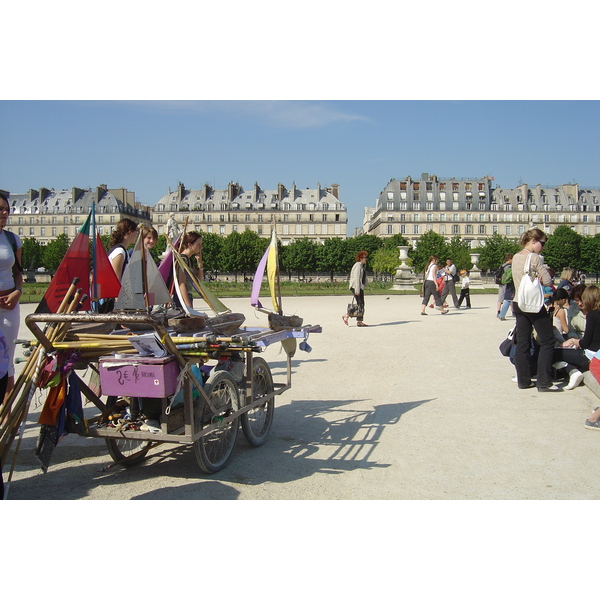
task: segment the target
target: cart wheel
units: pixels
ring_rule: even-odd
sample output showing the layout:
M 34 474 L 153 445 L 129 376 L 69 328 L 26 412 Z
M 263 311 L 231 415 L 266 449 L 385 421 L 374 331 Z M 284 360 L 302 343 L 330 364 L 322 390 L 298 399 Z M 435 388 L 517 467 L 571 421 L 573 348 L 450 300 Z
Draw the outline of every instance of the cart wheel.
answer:
M 222 469 L 229 463 L 237 440 L 238 430 L 238 417 L 224 424 L 219 424 L 223 417 L 231 415 L 239 406 L 239 398 L 236 382 L 230 374 L 224 371 L 218 371 L 212 373 L 203 388 L 218 412 L 215 416 L 206 403 L 200 399 L 196 404 L 195 413 L 195 422 L 197 430 L 212 424 L 218 425 L 211 432 L 198 438 L 194 443 L 196 459 L 202 471 L 206 473 L 214 473 Z
M 125 439 L 107 438 L 105 441 L 109 453 L 113 460 L 125 466 L 132 466 L 137 464 L 144 460 L 150 448 L 152 442 L 138 439 Z
M 258 447 L 264 444 L 268 436 L 272 424 L 275 407 L 274 397 L 271 397 L 268 401 L 241 415 L 241 423 L 244 435 L 249 443 L 253 446 Z M 273 392 L 274 388 L 270 368 L 264 359 L 257 357 L 253 359 L 252 378 L 254 395 L 251 401 L 256 400 L 261 397 Z

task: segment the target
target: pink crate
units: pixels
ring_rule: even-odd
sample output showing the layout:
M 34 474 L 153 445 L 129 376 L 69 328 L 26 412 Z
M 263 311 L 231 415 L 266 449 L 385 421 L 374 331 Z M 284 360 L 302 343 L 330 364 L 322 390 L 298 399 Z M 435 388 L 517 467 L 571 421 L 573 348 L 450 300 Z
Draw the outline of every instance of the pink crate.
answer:
M 100 359 L 99 366 L 101 387 L 103 395 L 161 398 L 174 394 L 177 386 L 177 379 L 180 373 L 179 365 L 173 356 L 158 358 L 129 355 L 125 358 L 105 357 Z

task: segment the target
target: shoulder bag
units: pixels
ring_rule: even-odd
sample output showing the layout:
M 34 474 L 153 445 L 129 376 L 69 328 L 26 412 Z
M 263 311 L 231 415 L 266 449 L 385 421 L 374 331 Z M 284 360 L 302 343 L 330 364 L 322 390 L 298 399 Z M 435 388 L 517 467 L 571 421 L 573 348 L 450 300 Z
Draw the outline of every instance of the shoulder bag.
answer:
M 542 308 L 544 304 L 544 293 L 541 283 L 537 277 L 532 281 L 530 274 L 531 270 L 530 266 L 532 254 L 531 252 L 527 258 L 524 269 L 524 274 L 521 280 L 517 294 L 517 303 L 521 311 L 528 313 L 538 313 Z

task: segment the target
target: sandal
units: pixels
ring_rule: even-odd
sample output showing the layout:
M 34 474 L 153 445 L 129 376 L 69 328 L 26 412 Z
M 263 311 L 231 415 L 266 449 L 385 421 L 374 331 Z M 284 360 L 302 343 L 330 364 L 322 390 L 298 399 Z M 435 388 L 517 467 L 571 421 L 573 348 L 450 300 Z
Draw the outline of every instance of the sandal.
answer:
M 419 313 L 424 316 L 426 316 L 428 313 L 423 312 Z
M 348 317 L 345 315 L 343 315 L 342 318 L 343 321 L 346 326 L 350 325 L 348 323 Z
M 364 322 L 358 322 L 357 325 L 359 327 L 368 327 L 368 325 L 363 323 Z

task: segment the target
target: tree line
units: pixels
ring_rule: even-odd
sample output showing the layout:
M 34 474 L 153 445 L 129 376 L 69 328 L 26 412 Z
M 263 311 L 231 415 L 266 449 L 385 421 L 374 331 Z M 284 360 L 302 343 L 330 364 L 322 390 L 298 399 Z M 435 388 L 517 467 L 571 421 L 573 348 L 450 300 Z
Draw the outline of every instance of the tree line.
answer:
M 411 246 L 400 233 L 388 238 L 366 235 L 345 239 L 332 237 L 321 244 L 307 238 L 300 238 L 285 246 L 279 243 L 280 270 L 283 275 L 304 277 L 308 274 L 320 273 L 333 279 L 334 274 L 349 273 L 354 263 L 357 252 L 364 250 L 368 251 L 367 270 L 378 275 L 394 275 L 400 263 L 398 246 Z M 437 255 L 442 262 L 449 257 L 459 269 L 470 270 L 473 266 L 470 253 L 477 252 L 480 256 L 477 266 L 484 271 L 494 270 L 503 263 L 506 254 L 520 251 L 519 240 L 496 234 L 487 239 L 484 245 L 475 250 L 458 235 L 448 241 L 436 232 L 427 231 L 408 252 L 408 263 L 416 273 L 422 272 L 431 255 Z M 203 232 L 203 259 L 205 271 L 213 274 L 231 273 L 245 277 L 252 276 L 270 241 L 254 232 L 247 230 L 241 233 L 235 231 L 224 237 L 217 234 Z M 600 234 L 584 237 L 565 225 L 557 227 L 554 233 L 549 235 L 543 254 L 546 262 L 558 274 L 566 267 L 588 272 L 600 272 Z M 40 245 L 35 238 L 23 238 L 22 265 L 24 269 L 33 270 L 42 267 L 51 273 L 56 271 L 70 244 L 68 236 L 61 233 L 57 238 L 45 246 Z M 164 236 L 159 236 L 158 242 L 151 252 L 157 260 L 167 248 Z M 100 236 L 107 250 L 110 236 Z

